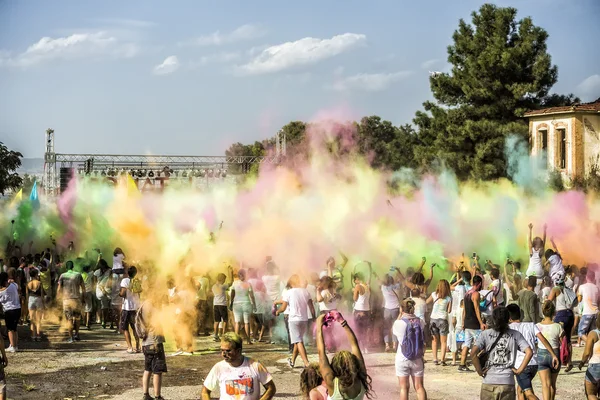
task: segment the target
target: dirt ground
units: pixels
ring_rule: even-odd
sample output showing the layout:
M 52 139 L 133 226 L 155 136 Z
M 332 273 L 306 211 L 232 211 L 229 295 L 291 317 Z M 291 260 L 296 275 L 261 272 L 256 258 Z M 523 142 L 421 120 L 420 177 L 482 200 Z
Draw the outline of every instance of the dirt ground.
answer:
M 21 340 L 19 353 L 8 354 L 9 362 L 6 372 L 8 398 L 21 400 L 110 399 L 126 400 L 142 398 L 141 379 L 143 368 L 143 354 L 130 355 L 125 352 L 125 343 L 121 335 L 99 328 L 81 332 L 82 342 L 67 344 L 54 326 L 49 328 L 49 342 L 38 343 Z M 209 337 L 196 338 L 196 353 L 192 356 L 168 356 L 173 349 L 167 342 L 167 362 L 169 370 L 163 381 L 163 396 L 170 400 L 199 399 L 203 380 L 214 363 L 220 360 L 217 344 Z M 458 400 L 478 399 L 481 380 L 475 373 L 459 373 L 454 366 L 440 367 L 428 362 L 426 366 L 425 385 L 429 399 Z M 255 344 L 244 346 L 244 353 L 261 360 L 273 375 L 277 388 L 276 398 L 298 399 L 300 368 L 290 369 L 286 362 L 286 346 Z M 365 356 L 377 399 L 388 399 L 397 398 L 399 394 L 394 367 L 394 354 L 371 353 Z M 583 389 L 584 372 L 575 369 L 567 374 L 560 372 L 556 399 L 585 399 Z M 541 397 L 539 377 L 534 380 L 534 390 Z M 315 348 L 309 348 L 310 359 L 316 361 Z M 574 360 L 580 358 L 583 349 L 576 348 Z M 21 338 L 29 337 L 27 329 L 23 327 Z M 431 361 L 431 354 L 427 352 L 426 360 Z M 416 398 L 412 392 L 411 399 Z M 297 364 L 302 364 L 299 358 Z

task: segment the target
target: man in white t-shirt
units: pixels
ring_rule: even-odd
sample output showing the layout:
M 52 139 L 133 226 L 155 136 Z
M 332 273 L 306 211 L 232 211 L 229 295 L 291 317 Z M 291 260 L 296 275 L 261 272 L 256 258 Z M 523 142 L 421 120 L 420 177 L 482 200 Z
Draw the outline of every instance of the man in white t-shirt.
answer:
M 123 302 L 120 321 L 119 328 L 123 333 L 128 347 L 127 352 L 131 354 L 134 353 L 140 353 L 141 350 L 138 336 L 135 329 L 135 315 L 140 306 L 141 283 L 137 278 L 136 280 L 137 271 L 136 267 L 132 266 L 128 270 L 128 276 L 121 281 L 120 287 L 119 296 L 123 298 Z M 136 344 L 135 350 L 133 349 L 129 330 L 130 326 L 133 333 Z
M 215 364 L 204 381 L 201 398 L 203 400 L 210 400 L 211 392 L 220 389 L 219 400 L 269 400 L 273 398 L 276 392 L 276 387 L 269 372 L 260 362 L 244 356 L 242 352 L 242 339 L 239 335 L 230 332 L 221 337 L 220 350 L 224 360 Z M 261 384 L 266 389 L 261 398 Z
M 596 323 L 596 316 L 598 312 L 598 302 L 600 295 L 600 290 L 595 282 L 595 274 L 593 270 L 588 270 L 586 276 L 587 283 L 579 286 L 577 293 L 579 302 L 583 308 L 581 319 L 578 328 L 578 335 L 583 341 L 587 341 L 587 335 L 591 330 L 595 329 Z
M 309 309 L 312 316 L 316 315 L 311 297 L 307 290 L 303 286 L 299 275 L 292 275 L 288 282 L 293 286 L 282 295 L 282 306 L 278 309 L 276 314 L 279 315 L 289 309 L 288 321 L 290 342 L 293 346 L 291 357 L 288 360 L 290 367 L 294 367 L 295 361 L 298 355 L 300 355 L 306 368 L 309 364 L 304 343 L 304 336 L 307 331 Z

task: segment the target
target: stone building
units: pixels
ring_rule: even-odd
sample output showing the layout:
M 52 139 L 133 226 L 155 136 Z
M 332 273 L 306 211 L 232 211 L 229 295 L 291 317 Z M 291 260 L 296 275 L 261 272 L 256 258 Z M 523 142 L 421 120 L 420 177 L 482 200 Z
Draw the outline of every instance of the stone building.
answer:
M 577 104 L 572 106 L 554 107 L 526 112 L 525 116 L 529 121 L 529 129 L 531 152 L 533 156 L 545 156 L 548 170 L 560 171 L 564 178 L 586 177 L 594 164 L 600 165 L 600 98 L 594 102 Z

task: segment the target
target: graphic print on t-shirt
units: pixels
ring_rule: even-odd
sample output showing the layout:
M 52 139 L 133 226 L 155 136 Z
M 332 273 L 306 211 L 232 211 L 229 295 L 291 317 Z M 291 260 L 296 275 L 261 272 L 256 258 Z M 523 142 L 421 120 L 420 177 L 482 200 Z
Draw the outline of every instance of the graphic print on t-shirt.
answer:
M 492 355 L 488 362 L 490 366 L 511 367 L 512 361 L 511 352 L 509 348 L 509 343 L 508 336 L 502 336 L 498 341 L 495 347 L 492 351 Z
M 246 376 L 246 373 L 240 374 L 238 379 L 228 380 L 225 381 L 226 394 L 233 396 L 238 395 L 250 395 L 254 393 L 254 380 L 252 376 Z

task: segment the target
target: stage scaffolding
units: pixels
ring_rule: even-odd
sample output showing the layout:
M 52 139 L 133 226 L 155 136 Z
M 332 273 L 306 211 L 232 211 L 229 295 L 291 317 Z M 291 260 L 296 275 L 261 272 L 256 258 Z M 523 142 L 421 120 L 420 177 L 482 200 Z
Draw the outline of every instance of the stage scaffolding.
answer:
M 47 194 L 58 194 L 60 189 L 64 186 L 65 174 L 68 173 L 67 181 L 72 174 L 85 175 L 96 175 L 114 177 L 121 175 L 129 174 L 136 178 L 175 177 L 224 178 L 228 175 L 234 175 L 246 173 L 252 164 L 278 164 L 286 152 L 285 135 L 281 130 L 276 135 L 276 154 L 266 156 L 191 156 L 169 155 L 124 155 L 102 154 L 72 154 L 54 153 L 54 130 L 48 129 L 46 133 L 46 140 L 42 186 Z

